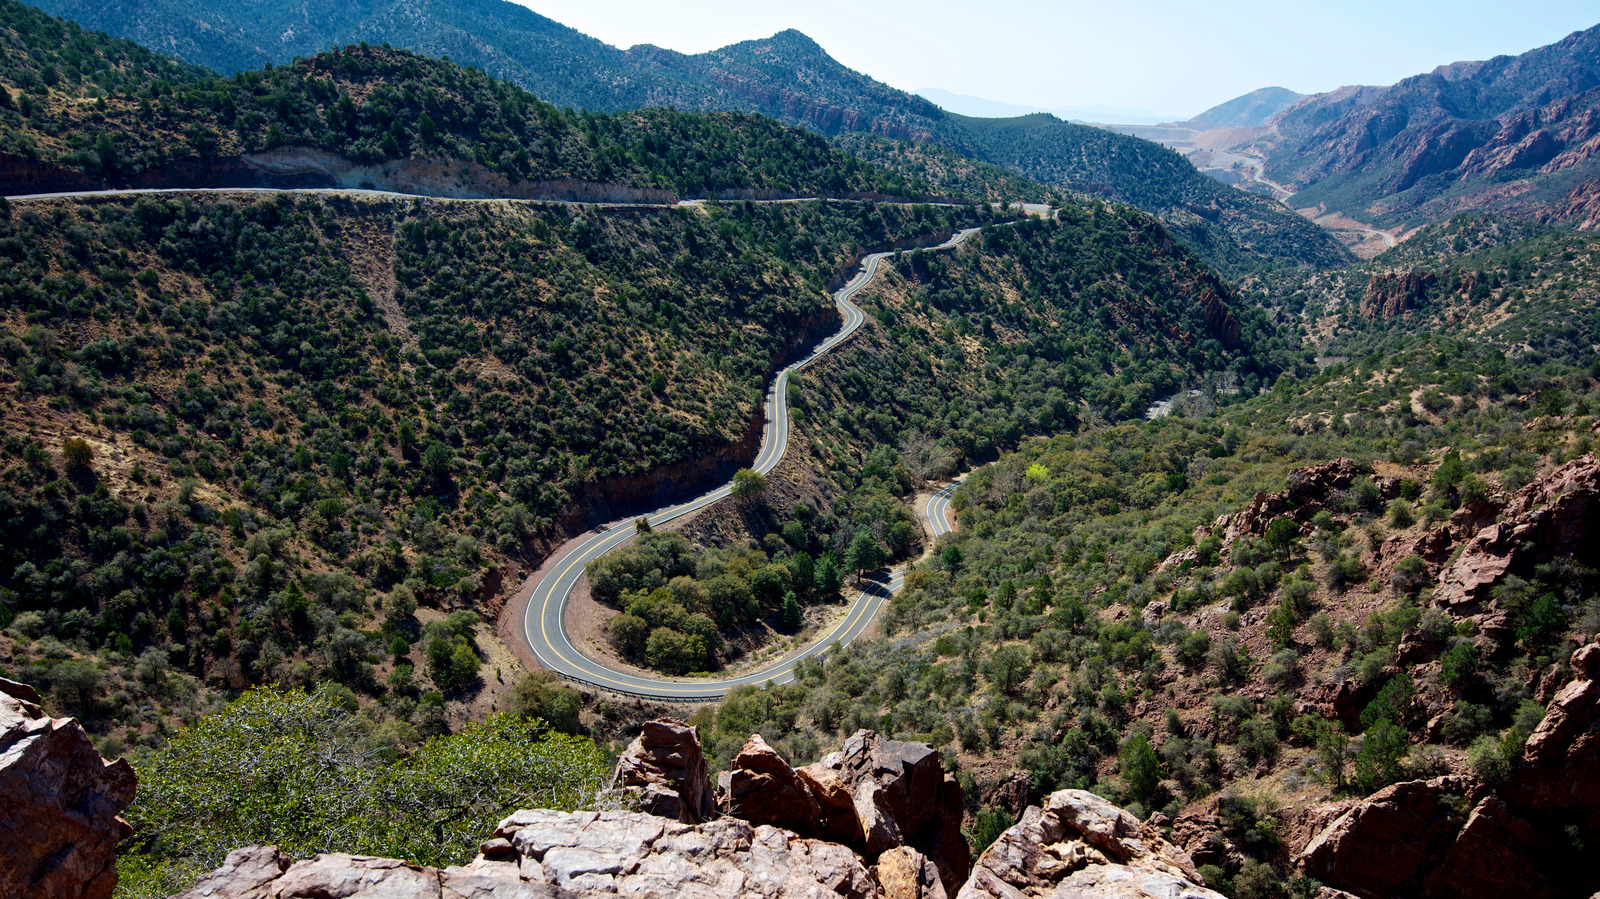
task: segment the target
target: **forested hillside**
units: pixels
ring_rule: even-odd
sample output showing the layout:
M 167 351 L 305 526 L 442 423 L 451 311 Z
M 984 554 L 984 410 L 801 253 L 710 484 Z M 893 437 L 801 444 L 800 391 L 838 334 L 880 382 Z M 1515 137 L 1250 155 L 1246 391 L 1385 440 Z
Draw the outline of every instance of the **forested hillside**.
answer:
M 1182 156 L 1156 143 L 1089 126 L 1064 123 L 1044 113 L 1012 119 L 981 119 L 950 116 L 988 161 L 1058 188 L 1127 203 L 1156 214 L 1175 235 L 1224 273 L 1233 277 L 1266 265 L 1320 268 L 1342 264 L 1351 258 L 1327 232 L 1278 203 L 1228 187 L 1200 173 Z
M 919 554 L 924 547 L 906 499 L 932 479 L 985 462 L 1029 437 L 1140 416 L 1152 400 L 1207 372 L 1226 373 L 1252 391 L 1296 359 L 1260 312 L 1240 309 L 1226 286 L 1198 259 L 1169 239 L 1152 218 L 1133 210 L 1095 202 L 1064 207 L 1057 220 L 990 226 L 955 253 L 912 251 L 897 254 L 882 284 L 856 297 L 874 319 L 859 336 L 791 382 L 789 397 L 795 432 L 786 460 L 761 489 L 726 512 L 728 531 L 702 521 L 686 525 L 695 539 L 728 544 L 703 554 L 676 534 L 654 534 L 589 566 L 594 597 L 624 614 L 611 620 L 607 635 L 621 656 L 673 674 L 713 669 L 803 625 L 807 607 L 837 601 L 842 577 Z M 740 546 L 746 534 L 759 540 L 759 547 Z
M 839 735 L 867 725 L 934 742 L 965 768 L 977 843 L 1012 821 L 1024 802 L 1075 785 L 1174 820 L 1210 883 L 1236 895 L 1285 895 L 1320 801 L 1365 796 L 1395 781 L 1461 772 L 1491 786 L 1518 775 L 1522 746 L 1568 671 L 1573 644 L 1600 631 L 1595 528 L 1539 531 L 1543 504 L 1594 502 L 1595 411 L 1600 407 L 1600 366 L 1592 341 L 1600 294 L 1595 239 L 1581 235 L 1527 232 L 1499 220 L 1460 219 L 1342 278 L 1295 277 L 1259 284 L 1261 309 L 1303 324 L 1327 366 L 1297 365 L 1257 397 L 1216 395 L 1190 413 L 1033 440 L 976 472 L 956 494 L 961 529 L 911 572 L 885 619 L 885 638 L 832 654 L 788 687 L 738 693 L 698 718 L 711 744 L 726 753 L 748 732 L 792 731 L 782 749 L 798 764 Z M 1384 280 L 1400 269 L 1426 275 L 1438 287 L 1397 318 L 1364 317 L 1339 285 Z M 1523 799 L 1520 809 L 1559 865 L 1544 872 L 1558 882 L 1592 834 L 1552 799 Z M 1497 518 L 1533 538 L 1501 564 L 1495 544 L 1471 539 Z
M 5 182 L 8 190 L 51 188 L 51 178 L 69 187 L 138 184 L 169 187 L 210 181 L 204 162 L 232 161 L 281 149 L 318 149 L 359 166 L 408 159 L 460 161 L 499 179 L 499 195 L 519 195 L 544 182 L 575 181 L 660 192 L 660 200 L 732 189 L 804 196 L 869 192 L 903 195 L 926 192 L 928 187 L 829 149 L 821 139 L 761 117 L 741 114 L 693 115 L 659 109 L 613 115 L 592 115 L 561 110 L 478 71 L 402 51 L 354 46 L 276 68 L 218 79 L 53 20 L 8 0 L 2 8 L 15 62 L 3 73 L 17 92 L 0 91 L 0 153 L 13 157 Z
M 924 207 L 823 204 L 696 210 L 661 210 L 616 217 L 558 207 L 301 199 L 275 198 L 152 198 L 9 205 L 0 226 L 5 412 L 0 526 L 7 534 L 0 608 L 8 629 L 7 670 L 42 686 L 93 729 L 140 741 L 168 716 L 140 699 L 163 697 L 168 709 L 199 710 L 213 688 L 334 681 L 383 700 L 389 716 L 425 731 L 443 720 L 443 699 L 479 687 L 475 623 L 547 547 L 596 520 L 713 484 L 753 454 L 763 385 L 780 359 L 838 325 L 824 285 L 854 248 L 950 228 L 958 212 Z M 105 669 L 73 661 L 86 653 Z

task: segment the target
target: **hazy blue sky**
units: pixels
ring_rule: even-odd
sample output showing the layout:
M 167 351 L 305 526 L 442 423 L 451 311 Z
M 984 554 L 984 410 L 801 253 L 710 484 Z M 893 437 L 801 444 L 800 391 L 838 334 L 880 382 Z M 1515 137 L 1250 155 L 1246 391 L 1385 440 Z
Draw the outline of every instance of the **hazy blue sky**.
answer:
M 1519 53 L 1600 23 L 1600 4 L 1593 0 L 1347 0 L 1339 3 L 1175 0 L 1037 2 L 1030 0 L 811 0 L 801 3 L 751 2 L 747 0 L 515 0 L 543 14 L 617 46 L 650 43 L 685 52 L 699 52 L 793 27 L 811 36 L 842 63 L 902 89 L 938 88 L 1010 103 L 1051 108 L 1117 108 L 1184 117 L 1258 87 L 1279 85 L 1310 94 L 1353 83 L 1386 84 L 1448 62 Z

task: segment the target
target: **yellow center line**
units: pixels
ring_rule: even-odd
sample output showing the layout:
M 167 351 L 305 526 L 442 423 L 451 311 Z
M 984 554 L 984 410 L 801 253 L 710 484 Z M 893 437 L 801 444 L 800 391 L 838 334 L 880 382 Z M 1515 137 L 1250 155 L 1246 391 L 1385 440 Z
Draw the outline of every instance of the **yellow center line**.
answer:
M 875 587 L 892 597 L 897 581 L 903 584 L 905 571 L 892 572 L 886 582 L 867 582 L 873 586 L 863 589 L 846 619 L 792 660 L 765 671 L 759 671 L 744 677 L 712 682 L 657 681 L 643 678 L 621 681 L 595 673 L 567 657 L 550 637 L 547 619 L 559 585 L 578 566 L 602 557 L 628 539 L 629 535 L 620 529 L 596 541 L 594 537 L 574 550 L 572 560 L 558 572 L 546 577 L 530 600 L 523 619 L 533 608 L 535 597 L 544 597 L 539 605 L 540 633 L 545 646 L 562 662 L 582 675 L 622 687 L 625 692 L 639 692 L 632 687 L 638 684 L 678 688 L 678 698 L 718 698 L 739 681 L 766 676 L 766 684 L 785 674 L 792 674 L 796 664 L 815 648 L 847 633 L 876 601 L 879 607 L 889 597 L 871 592 Z M 787 399 L 779 394 L 791 371 L 800 369 L 851 335 L 865 320 L 865 314 L 850 302 L 850 297 L 874 278 L 880 261 L 892 253 L 870 254 L 863 262 L 862 272 L 835 295 L 836 303 L 845 307 L 846 326 L 803 361 L 778 372 L 770 397 L 771 419 L 775 424 L 774 438 L 759 455 L 754 465 L 772 470 L 781 458 L 776 448 L 780 438 L 787 444 Z M 669 522 L 686 513 L 710 506 L 731 493 L 731 485 L 725 485 L 692 500 L 643 516 L 652 526 Z M 586 658 L 566 633 L 563 620 L 560 627 L 563 638 L 591 667 L 616 674 L 604 665 Z M 958 231 L 948 242 L 930 249 L 947 249 L 955 246 L 980 229 Z M 570 590 L 559 597 L 560 604 L 554 611 L 562 616 Z M 529 639 L 529 647 L 537 658 L 541 654 Z M 779 411 L 784 412 L 782 424 L 777 424 Z

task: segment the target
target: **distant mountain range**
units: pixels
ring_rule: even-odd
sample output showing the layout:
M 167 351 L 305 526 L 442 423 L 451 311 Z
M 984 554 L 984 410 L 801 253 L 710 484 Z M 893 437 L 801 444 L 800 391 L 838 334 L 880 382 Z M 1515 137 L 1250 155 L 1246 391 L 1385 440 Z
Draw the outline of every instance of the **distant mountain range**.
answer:
M 1280 87 L 1269 87 L 1257 90 L 1218 105 L 1186 121 L 1175 124 L 1197 131 L 1227 128 L 1261 126 L 1278 113 L 1305 98 L 1302 94 Z
M 864 132 L 900 141 L 930 142 L 1058 188 L 1130 203 L 1162 217 L 1180 236 L 1226 272 L 1234 274 L 1264 265 L 1334 264 L 1349 257 L 1327 233 L 1271 201 L 1236 191 L 1196 171 L 1173 152 L 1141 140 L 1043 116 L 1007 120 L 973 119 L 952 114 L 926 99 L 891 87 L 841 65 L 808 37 L 793 30 L 692 56 L 643 44 L 621 51 L 506 0 L 130 0 L 112 5 L 94 0 L 38 0 L 42 9 L 224 73 L 288 62 L 338 44 L 379 43 L 451 59 L 513 82 L 553 104 L 606 112 L 668 105 L 683 110 L 756 112 L 831 137 Z
M 1275 117 L 1248 149 L 1265 158 L 1267 177 L 1297 192 L 1289 202 L 1298 207 L 1321 206 L 1386 226 L 1415 226 L 1473 208 L 1523 213 L 1549 219 L 1568 219 L 1570 202 L 1600 176 L 1600 30 L 1598 26 L 1521 55 L 1444 66 L 1389 87 L 1347 87 L 1303 101 Z
M 1165 122 L 1171 116 L 1160 116 L 1144 110 L 1100 106 L 1078 109 L 1062 107 L 1047 107 L 1012 104 L 935 88 L 921 88 L 913 93 L 937 104 L 947 111 L 965 116 L 994 118 L 1015 117 L 1041 112 L 1046 112 L 1064 120 L 1088 123 L 1108 123 L 1141 125 Z

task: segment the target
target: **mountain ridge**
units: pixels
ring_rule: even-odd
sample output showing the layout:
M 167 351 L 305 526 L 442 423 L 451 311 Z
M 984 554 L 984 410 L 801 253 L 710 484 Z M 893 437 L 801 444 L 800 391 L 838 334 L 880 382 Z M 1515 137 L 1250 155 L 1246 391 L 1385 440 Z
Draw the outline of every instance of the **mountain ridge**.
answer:
M 365 0 L 353 7 L 333 9 L 331 0 L 314 0 L 295 8 L 331 15 L 317 32 L 345 41 L 384 41 L 428 55 L 454 51 L 452 58 L 509 79 L 551 103 L 607 111 L 663 106 L 704 111 L 751 111 L 831 137 L 857 132 L 933 143 L 1059 189 L 1085 190 L 1109 198 L 1156 194 L 1139 207 L 1172 222 L 1183 239 L 1231 274 L 1265 266 L 1335 264 L 1349 260 L 1345 251 L 1323 230 L 1264 200 L 1233 191 L 1192 169 L 1158 163 L 1155 170 L 1097 168 L 1093 178 L 1058 176 L 1073 166 L 1047 165 L 991 141 L 998 131 L 946 113 L 929 100 L 900 91 L 836 62 L 811 38 L 793 30 L 691 56 L 644 44 L 620 51 L 505 0 Z M 180 33 L 198 41 L 196 29 L 183 30 L 189 0 L 142 0 L 133 8 L 100 6 L 83 0 L 42 0 L 52 12 L 84 16 L 86 24 L 120 35 L 144 36 L 166 46 Z M 1051 152 L 1086 162 L 1090 146 L 1105 147 L 1109 139 L 1052 119 Z M 1128 165 L 1154 158 L 1155 145 L 1118 134 L 1110 139 Z M 280 63 L 297 51 L 325 49 L 308 37 L 305 44 L 283 44 L 274 51 Z M 209 16 L 246 9 L 246 0 L 220 0 L 205 7 Z M 216 60 L 229 61 L 236 39 L 217 38 Z M 1255 235 L 1278 231 L 1283 237 L 1264 246 Z M 1214 216 L 1195 215 L 1195 208 L 1219 211 Z

